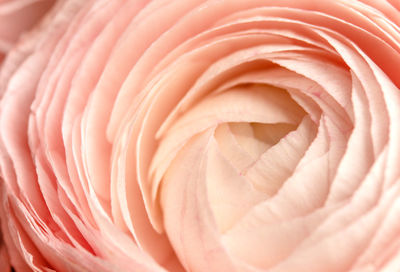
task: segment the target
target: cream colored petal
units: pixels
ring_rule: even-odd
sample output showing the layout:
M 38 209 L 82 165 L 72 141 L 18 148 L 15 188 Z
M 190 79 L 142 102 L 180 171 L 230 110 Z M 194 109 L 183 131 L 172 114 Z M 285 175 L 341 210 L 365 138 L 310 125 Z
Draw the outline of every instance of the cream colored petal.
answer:
M 220 151 L 216 142 L 213 142 L 210 147 L 208 153 L 206 176 L 207 193 L 210 207 L 213 212 L 219 231 L 222 233 L 228 230 L 240 217 L 244 216 L 249 209 L 255 205 L 268 197 L 268 195 L 255 189 L 245 176 L 241 175 L 227 160 Z
M 195 137 L 184 147 L 169 168 L 163 182 L 163 188 L 161 194 L 161 201 L 163 209 L 165 229 L 172 244 L 184 267 L 191 270 L 196 271 L 212 270 L 215 271 L 237 271 L 231 260 L 220 243 L 217 226 L 212 214 L 207 197 L 207 189 L 206 187 L 208 155 L 213 133 L 213 128 Z
M 316 134 L 316 127 L 306 115 L 297 130 L 291 132 L 283 138 L 275 145 L 262 154 L 261 156 L 254 164 L 243 170 L 243 174 L 247 177 L 254 187 L 270 196 L 273 196 L 287 179 L 292 175 L 297 165 L 309 146 Z

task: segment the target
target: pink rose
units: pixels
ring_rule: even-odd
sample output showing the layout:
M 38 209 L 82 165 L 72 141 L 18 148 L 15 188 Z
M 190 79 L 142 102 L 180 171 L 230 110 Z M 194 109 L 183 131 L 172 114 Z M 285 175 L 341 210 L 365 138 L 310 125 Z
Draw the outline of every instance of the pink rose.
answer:
M 239 272 L 400 271 L 400 75 L 400 3 L 394 0 L 266 0 L 254 1 L 232 0 L 86 0 L 57 1 L 32 31 L 20 37 L 19 33 L 29 25 L 1 16 L 0 42 L 9 41 L 0 73 L 0 141 L 1 205 L 0 271 L 10 271 L 10 265 L 17 271 L 152 271 Z M 25 15 L 35 21 L 39 14 L 27 9 Z M 3 30 L 4 25 L 18 29 L 6 35 Z M 44 1 L 15 1 L 38 4 Z

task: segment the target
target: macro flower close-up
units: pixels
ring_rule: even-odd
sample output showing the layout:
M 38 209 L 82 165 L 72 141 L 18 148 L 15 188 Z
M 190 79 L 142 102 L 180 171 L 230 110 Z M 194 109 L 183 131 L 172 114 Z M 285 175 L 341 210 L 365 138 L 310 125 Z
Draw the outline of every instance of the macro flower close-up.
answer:
M 400 0 L 0 0 L 0 272 L 264 272 L 400 272 Z

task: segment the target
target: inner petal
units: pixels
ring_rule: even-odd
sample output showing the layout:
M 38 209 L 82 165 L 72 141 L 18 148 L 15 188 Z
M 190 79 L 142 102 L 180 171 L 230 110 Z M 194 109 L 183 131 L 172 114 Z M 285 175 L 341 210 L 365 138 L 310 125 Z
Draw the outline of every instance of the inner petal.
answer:
M 240 145 L 244 149 L 256 160 L 267 150 L 272 146 L 276 144 L 282 138 L 291 131 L 295 129 L 296 125 L 292 124 L 282 123 L 273 124 L 253 123 L 249 123 L 240 122 L 236 123 L 229 123 L 229 127 L 235 137 L 236 140 Z
M 240 122 L 232 122 L 230 123 L 224 123 L 218 126 L 214 134 L 215 143 L 214 148 L 210 151 L 210 155 L 207 168 L 207 189 L 209 201 L 217 223 L 219 231 L 224 234 L 227 231 L 254 206 L 266 199 L 270 197 L 267 190 L 260 190 L 244 173 L 260 160 L 265 152 L 279 142 L 289 133 L 296 129 L 296 125 L 283 123 L 273 124 L 252 123 Z M 269 179 L 263 179 L 263 182 L 269 182 Z

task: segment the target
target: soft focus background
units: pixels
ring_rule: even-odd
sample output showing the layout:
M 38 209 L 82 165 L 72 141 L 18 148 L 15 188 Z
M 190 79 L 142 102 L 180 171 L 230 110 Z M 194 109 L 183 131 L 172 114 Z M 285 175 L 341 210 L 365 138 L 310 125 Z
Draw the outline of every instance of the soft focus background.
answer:
M 8 51 L 13 47 L 23 33 L 33 28 L 43 16 L 54 4 L 57 0 L 0 0 L 0 64 L 3 60 Z

